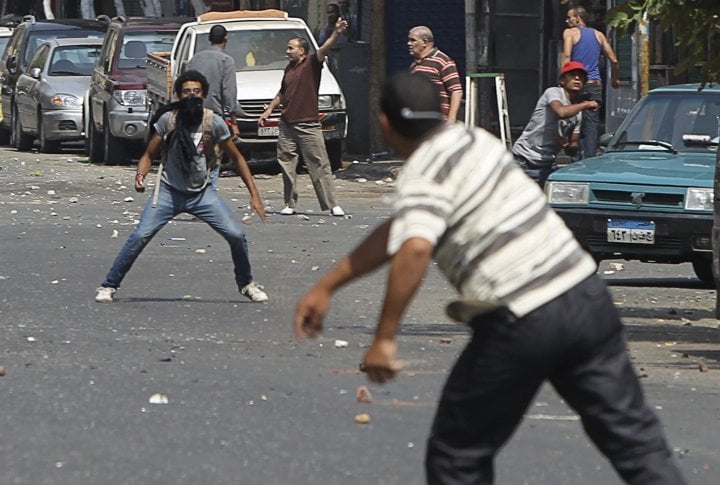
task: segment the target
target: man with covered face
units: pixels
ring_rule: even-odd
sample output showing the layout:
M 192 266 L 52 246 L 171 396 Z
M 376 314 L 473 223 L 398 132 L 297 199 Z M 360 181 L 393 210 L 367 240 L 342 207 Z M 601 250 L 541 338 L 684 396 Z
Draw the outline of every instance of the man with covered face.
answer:
M 200 72 L 191 70 L 178 77 L 174 86 L 179 101 L 169 105 L 156 115 L 151 124 L 151 137 L 146 150 L 138 162 L 134 185 L 137 192 L 145 192 L 145 179 L 153 160 L 164 149 L 164 155 L 155 192 L 145 205 L 139 223 L 116 258 L 102 285 L 97 289 L 96 302 L 111 303 L 123 279 L 143 249 L 160 229 L 177 215 L 186 212 L 206 222 L 229 243 L 234 267 L 235 279 L 240 293 L 254 302 L 265 302 L 268 298 L 262 286 L 253 281 L 245 234 L 240 224 L 236 222 L 231 211 L 216 191 L 209 188 L 210 173 L 220 162 L 220 148 L 229 156 L 250 193 L 252 210 L 265 222 L 266 218 L 263 204 L 246 161 L 233 143 L 227 126 L 221 117 L 202 106 L 209 89 L 207 80 Z

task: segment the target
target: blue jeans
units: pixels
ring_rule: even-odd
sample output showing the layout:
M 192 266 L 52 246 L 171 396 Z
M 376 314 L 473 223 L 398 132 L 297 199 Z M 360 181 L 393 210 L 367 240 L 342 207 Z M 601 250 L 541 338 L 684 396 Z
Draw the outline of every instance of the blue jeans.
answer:
M 240 224 L 236 222 L 232 212 L 220 197 L 217 191 L 207 186 L 201 193 L 189 194 L 177 191 L 162 182 L 160 190 L 157 207 L 152 207 L 152 195 L 148 200 L 140 217 L 139 223 L 128 239 L 115 260 L 102 285 L 104 287 L 118 288 L 135 261 L 145 247 L 161 228 L 180 213 L 188 213 L 197 217 L 207 223 L 229 243 L 234 266 L 235 280 L 239 290 L 252 281 L 252 276 L 245 233 Z
M 598 110 L 586 110 L 582 111 L 581 137 L 580 143 L 582 151 L 582 158 L 589 158 L 595 156 L 597 152 L 599 133 L 599 121 L 602 102 L 602 84 L 587 83 L 582 94 L 582 99 L 596 101 L 598 104 Z
M 219 176 L 220 168 L 219 166 L 210 171 L 210 175 L 209 177 L 210 181 L 209 184 L 212 189 L 216 192 L 218 192 L 219 188 L 218 183 L 219 185 Z

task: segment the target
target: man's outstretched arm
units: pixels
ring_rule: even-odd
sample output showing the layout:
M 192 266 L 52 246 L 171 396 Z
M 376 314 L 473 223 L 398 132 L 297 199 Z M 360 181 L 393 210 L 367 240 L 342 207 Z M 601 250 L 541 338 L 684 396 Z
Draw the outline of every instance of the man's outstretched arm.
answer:
M 341 18 L 336 21 L 335 28 L 332 33 L 316 52 L 316 56 L 321 63 L 323 62 L 332 48 L 335 44 L 339 35 L 343 33 L 348 27 L 348 22 Z
M 396 338 L 404 313 L 422 282 L 433 253 L 434 245 L 423 238 L 415 237 L 404 242 L 398 251 L 392 258 L 383 307 L 380 315 L 373 342 L 363 358 L 362 367 L 371 382 L 382 383 L 394 377 L 400 367 L 396 359 L 397 349 Z
M 391 220 L 381 225 L 372 233 L 355 249 L 326 273 L 320 279 L 305 295 L 297 304 L 294 320 L 294 328 L 297 338 L 315 337 L 322 331 L 324 319 L 329 309 L 331 297 L 335 291 L 350 282 L 378 268 L 388 261 L 389 257 L 386 250 L 389 231 Z

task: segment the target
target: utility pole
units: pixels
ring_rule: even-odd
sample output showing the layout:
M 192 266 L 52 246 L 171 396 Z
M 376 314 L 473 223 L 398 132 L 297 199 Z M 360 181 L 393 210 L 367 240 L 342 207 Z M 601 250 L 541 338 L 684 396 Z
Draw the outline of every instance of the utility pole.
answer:
M 649 38 L 648 31 L 649 25 L 647 16 L 644 16 L 642 20 L 638 23 L 636 31 L 636 39 L 638 50 L 639 91 L 638 98 L 640 98 L 646 94 L 649 90 Z

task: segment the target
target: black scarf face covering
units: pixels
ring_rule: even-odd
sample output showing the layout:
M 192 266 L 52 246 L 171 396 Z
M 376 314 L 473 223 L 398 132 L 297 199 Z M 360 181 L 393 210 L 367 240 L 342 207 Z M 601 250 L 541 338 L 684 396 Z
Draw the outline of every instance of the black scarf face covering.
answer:
M 169 137 L 171 141 L 169 148 L 176 151 L 179 147 L 183 169 L 187 173 L 189 169 L 188 165 L 194 160 L 196 152 L 195 144 L 192 139 L 192 133 L 196 131 L 203 119 L 203 99 L 195 96 L 190 96 L 183 99 L 178 102 L 178 110 L 177 121 L 173 136 Z
M 183 99 L 164 106 L 155 113 L 150 123 L 150 135 L 152 136 L 155 132 L 155 124 L 164 113 L 171 111 L 178 110 L 177 118 L 174 129 L 169 132 L 166 137 L 166 149 L 173 154 L 173 158 L 180 162 L 182 168 L 185 173 L 189 173 L 189 167 L 196 153 L 196 149 L 191 134 L 197 130 L 198 126 L 202 123 L 204 114 L 203 104 L 204 102 L 203 98 L 192 95 Z
M 178 121 L 177 125 L 192 131 L 202 122 L 203 114 L 203 98 L 192 95 L 183 99 L 178 102 Z

